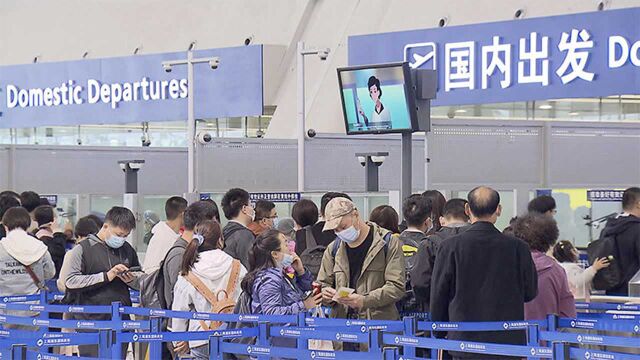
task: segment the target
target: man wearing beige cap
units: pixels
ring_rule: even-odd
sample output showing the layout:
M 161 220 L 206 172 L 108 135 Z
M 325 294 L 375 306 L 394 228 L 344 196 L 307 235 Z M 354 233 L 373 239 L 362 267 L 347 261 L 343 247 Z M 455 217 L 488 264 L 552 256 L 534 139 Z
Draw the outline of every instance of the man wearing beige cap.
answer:
M 327 248 L 324 254 L 317 281 L 323 286 L 323 302 L 332 307 L 331 318 L 341 318 L 392 320 L 400 319 L 395 303 L 401 300 L 405 293 L 405 264 L 400 241 L 389 232 L 373 223 L 365 222 L 353 203 L 348 199 L 339 197 L 329 201 L 325 211 L 325 231 L 330 230 L 334 231 L 337 237 Z

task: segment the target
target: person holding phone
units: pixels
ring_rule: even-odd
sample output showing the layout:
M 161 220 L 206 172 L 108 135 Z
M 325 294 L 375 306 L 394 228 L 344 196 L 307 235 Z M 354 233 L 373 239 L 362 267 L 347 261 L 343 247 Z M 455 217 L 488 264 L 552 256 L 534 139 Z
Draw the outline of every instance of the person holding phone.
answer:
M 389 109 L 385 108 L 381 101 L 382 91 L 381 87 L 380 80 L 374 76 L 371 76 L 368 80 L 368 88 L 370 97 L 374 103 L 374 110 L 369 118 L 366 116 L 358 98 L 357 101 L 357 105 L 359 114 L 363 117 L 365 126 L 369 126 L 369 122 L 376 123 L 390 123 L 391 119 Z

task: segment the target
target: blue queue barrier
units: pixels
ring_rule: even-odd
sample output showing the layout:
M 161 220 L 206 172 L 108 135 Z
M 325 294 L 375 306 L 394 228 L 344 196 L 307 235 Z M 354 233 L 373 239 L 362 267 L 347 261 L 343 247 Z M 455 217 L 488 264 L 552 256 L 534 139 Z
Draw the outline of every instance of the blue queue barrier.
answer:
M 576 303 L 576 308 L 579 310 L 600 310 L 605 311 L 609 310 L 628 311 L 640 311 L 640 305 L 628 304 L 599 303 L 595 302 L 591 303 L 578 302 L 580 303 Z
M 120 358 L 121 343 L 150 342 L 151 359 L 160 354 L 161 342 L 196 340 L 209 340 L 212 359 L 221 359 L 224 352 L 255 356 L 259 359 L 272 355 L 297 358 L 368 359 L 372 358 L 399 359 L 414 359 L 416 348 L 453 350 L 472 353 L 542 358 L 579 358 L 640 359 L 638 355 L 594 351 L 574 348 L 571 344 L 601 344 L 630 347 L 640 347 L 640 342 L 635 339 L 619 337 L 555 332 L 558 328 L 569 327 L 576 329 L 598 329 L 638 333 L 639 322 L 626 320 L 594 319 L 558 319 L 551 317 L 546 321 L 536 322 L 450 323 L 427 322 L 412 318 L 406 318 L 402 321 L 377 321 L 311 318 L 304 314 L 293 316 L 234 315 L 184 312 L 128 307 L 115 303 L 110 306 L 84 306 L 40 305 L 53 298 L 46 294 L 31 296 L 3 297 L 0 306 L 3 310 L 41 311 L 37 318 L 0 315 L 0 323 L 22 325 L 41 326 L 40 330 L 34 333 L 20 330 L 0 330 L 0 351 L 3 358 L 17 358 L 78 359 L 78 357 L 65 357 L 32 350 L 31 348 L 89 344 L 99 344 L 99 353 L 105 357 Z M 529 344 L 525 346 L 479 343 L 438 339 L 416 336 L 417 331 L 508 331 L 526 329 L 529 333 Z M 161 317 L 258 323 L 258 326 L 232 330 L 181 333 L 159 332 Z M 342 341 L 368 344 L 368 352 L 352 352 L 308 350 L 307 339 Z M 49 312 L 111 313 L 113 319 L 104 321 L 48 320 Z M 297 338 L 297 346 L 293 348 L 271 346 L 270 340 L 275 337 Z M 58 327 L 100 330 L 96 333 L 48 333 L 48 327 Z M 230 343 L 224 340 L 246 336 L 257 337 L 256 345 Z M 121 316 L 126 314 L 149 316 L 149 320 L 137 321 L 123 321 Z M 540 340 L 554 343 L 552 348 L 537 346 Z M 17 304 L 21 302 L 38 300 L 41 304 Z M 399 355 L 398 346 L 402 346 L 402 355 Z M 276 326 L 272 324 L 289 324 L 289 326 Z M 132 329 L 146 331 L 133 333 Z

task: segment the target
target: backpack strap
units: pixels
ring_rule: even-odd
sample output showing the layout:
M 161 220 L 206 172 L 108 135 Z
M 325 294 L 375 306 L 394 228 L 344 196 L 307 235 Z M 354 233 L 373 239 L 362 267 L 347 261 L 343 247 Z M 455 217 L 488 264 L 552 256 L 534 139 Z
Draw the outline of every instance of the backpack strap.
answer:
M 333 245 L 331 252 L 333 258 L 335 258 L 337 254 L 341 242 L 342 241 L 337 238 L 336 237 L 336 241 L 335 239 Z
M 232 296 L 235 291 L 240 271 L 240 261 L 235 259 L 234 259 L 232 263 L 232 267 L 230 276 L 227 284 L 226 291 L 227 297 L 232 297 Z
M 305 235 L 306 249 L 310 249 L 318 245 L 316 241 L 312 231 L 312 226 L 307 226 L 305 229 Z
M 189 272 L 185 278 L 203 297 L 208 301 L 212 306 L 219 301 L 218 300 L 213 292 L 192 272 Z
M 388 249 L 388 245 L 393 236 L 393 233 L 389 232 L 383 236 L 384 247 L 383 248 L 385 256 L 387 255 Z M 335 241 L 334 239 L 334 242 L 331 253 L 333 258 L 335 258 L 341 242 L 337 237 Z
M 47 291 L 49 290 L 46 285 L 42 283 L 35 273 L 31 267 L 32 266 L 22 264 L 25 269 L 30 276 L 32 280 L 39 290 L 43 291 Z

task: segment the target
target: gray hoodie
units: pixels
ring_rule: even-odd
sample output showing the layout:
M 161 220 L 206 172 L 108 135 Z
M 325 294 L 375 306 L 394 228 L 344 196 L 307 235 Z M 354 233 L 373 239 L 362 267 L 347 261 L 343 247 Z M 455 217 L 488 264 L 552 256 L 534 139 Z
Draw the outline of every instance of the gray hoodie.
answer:
M 29 265 L 42 284 L 46 280 L 53 278 L 55 274 L 55 266 L 45 244 L 39 240 L 31 236 L 25 231 L 21 229 L 16 229 L 9 232 L 0 242 L 0 296 L 27 295 L 31 295 L 40 293 L 38 287 L 26 270 L 25 265 Z M 38 314 L 34 312 L 24 311 L 10 311 L 5 314 L 20 316 L 32 316 Z

